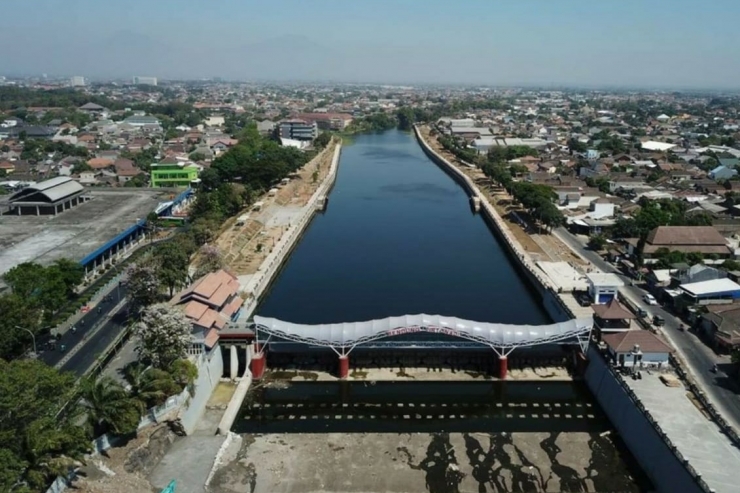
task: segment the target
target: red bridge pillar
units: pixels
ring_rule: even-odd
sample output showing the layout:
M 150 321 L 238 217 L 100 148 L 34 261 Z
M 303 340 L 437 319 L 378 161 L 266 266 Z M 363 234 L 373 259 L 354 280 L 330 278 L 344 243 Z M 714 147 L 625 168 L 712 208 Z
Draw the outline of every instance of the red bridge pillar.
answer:
M 257 353 L 252 356 L 250 367 L 253 378 L 257 380 L 262 379 L 266 366 L 265 353 Z
M 499 377 L 501 380 L 505 380 L 507 376 L 508 366 L 507 356 L 499 356 Z
M 339 369 L 338 373 L 340 379 L 346 379 L 349 374 L 349 359 L 348 355 L 340 355 L 339 358 Z

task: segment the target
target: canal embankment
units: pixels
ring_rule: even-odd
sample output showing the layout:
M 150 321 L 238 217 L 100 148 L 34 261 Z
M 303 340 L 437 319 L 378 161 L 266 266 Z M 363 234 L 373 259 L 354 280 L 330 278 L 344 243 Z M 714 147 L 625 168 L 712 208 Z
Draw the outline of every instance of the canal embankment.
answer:
M 327 205 L 328 195 L 335 182 L 341 153 L 341 141 L 335 147 L 328 173 L 321 184 L 312 195 L 306 204 L 290 220 L 286 231 L 260 266 L 255 274 L 249 277 L 247 281 L 241 286 L 241 292 L 246 298 L 245 302 L 241 309 L 240 320 L 248 320 L 253 314 L 261 298 L 268 288 L 283 264 L 299 241 L 303 233 L 315 214 Z
M 327 205 L 328 195 L 335 182 L 341 151 L 341 141 L 335 146 L 330 166 L 327 175 L 297 216 L 291 222 L 289 227 L 259 268 L 256 274 L 250 277 L 245 285 L 241 286 L 241 292 L 246 296 L 246 300 L 240 311 L 240 320 L 249 320 L 257 306 L 261 297 L 265 292 L 294 248 L 313 217 Z M 250 363 L 254 351 L 254 347 L 246 347 L 247 356 L 245 370 L 223 415 L 218 427 L 218 434 L 224 434 L 228 433 L 249 390 L 252 382 Z M 230 362 L 232 376 L 237 362 L 235 355 L 236 347 L 232 346 Z
M 502 241 L 505 247 L 530 282 L 541 295 L 543 304 L 551 318 L 557 322 L 577 318 L 575 311 L 575 300 L 565 299 L 559 292 L 559 287 L 543 273 L 517 239 L 506 222 L 473 181 L 456 166 L 438 153 L 426 142 L 418 125 L 414 125 L 414 131 L 418 142 L 427 156 L 453 178 L 469 194 L 471 201 L 471 206 L 480 213 Z

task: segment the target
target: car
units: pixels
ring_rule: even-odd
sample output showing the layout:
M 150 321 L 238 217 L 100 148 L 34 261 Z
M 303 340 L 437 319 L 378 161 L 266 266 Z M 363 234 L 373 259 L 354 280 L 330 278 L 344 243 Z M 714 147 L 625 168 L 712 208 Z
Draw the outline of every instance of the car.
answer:
M 665 323 L 665 321 L 661 316 L 655 315 L 653 317 L 653 325 L 658 326 L 663 326 Z
M 643 297 L 642 299 L 649 305 L 657 305 L 658 303 L 654 296 L 648 293 L 646 293 Z

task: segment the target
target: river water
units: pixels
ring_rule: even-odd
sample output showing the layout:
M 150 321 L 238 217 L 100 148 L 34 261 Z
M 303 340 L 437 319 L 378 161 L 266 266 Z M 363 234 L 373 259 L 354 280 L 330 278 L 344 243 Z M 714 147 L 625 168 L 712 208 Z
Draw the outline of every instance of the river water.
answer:
M 394 130 L 378 134 L 360 135 L 343 148 L 336 183 L 331 193 L 327 211 L 315 217 L 258 309 L 257 314 L 298 323 L 326 323 L 360 321 L 399 315 L 422 313 L 452 316 L 478 321 L 525 324 L 541 324 L 551 322 L 538 297 L 516 269 L 501 244 L 481 217 L 473 213 L 466 192 L 424 154 L 412 134 Z

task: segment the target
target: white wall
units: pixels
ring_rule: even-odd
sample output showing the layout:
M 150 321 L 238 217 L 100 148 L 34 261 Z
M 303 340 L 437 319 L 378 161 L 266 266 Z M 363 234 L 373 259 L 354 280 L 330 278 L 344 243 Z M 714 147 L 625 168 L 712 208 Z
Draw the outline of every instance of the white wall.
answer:
M 220 347 L 216 345 L 207 356 L 204 354 L 199 355 L 197 363 L 198 369 L 198 377 L 195 383 L 195 389 L 194 394 L 184 406 L 179 413 L 179 417 L 184 428 L 187 434 L 191 434 L 194 430 L 205 409 L 214 389 L 218 384 L 223 373 L 223 361 Z

